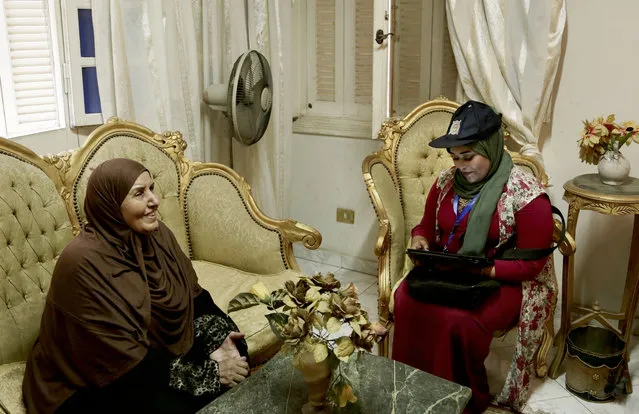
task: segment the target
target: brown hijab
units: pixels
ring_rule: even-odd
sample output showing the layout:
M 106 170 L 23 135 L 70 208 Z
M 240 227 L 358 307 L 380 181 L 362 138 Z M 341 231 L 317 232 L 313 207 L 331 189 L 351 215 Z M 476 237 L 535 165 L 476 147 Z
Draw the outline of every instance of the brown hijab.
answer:
M 149 235 L 137 234 L 124 222 L 120 207 L 133 184 L 146 168 L 137 162 L 127 159 L 113 159 L 99 165 L 89 179 L 85 201 L 85 210 L 88 224 L 78 237 L 65 248 L 56 263 L 42 318 L 40 334 L 28 361 L 23 387 L 27 412 L 52 412 L 78 388 L 105 386 L 125 373 L 144 358 L 149 347 L 160 348 L 175 356 L 185 354 L 193 344 L 193 298 L 201 292 L 192 263 L 182 251 L 171 231 L 161 221 L 159 230 Z

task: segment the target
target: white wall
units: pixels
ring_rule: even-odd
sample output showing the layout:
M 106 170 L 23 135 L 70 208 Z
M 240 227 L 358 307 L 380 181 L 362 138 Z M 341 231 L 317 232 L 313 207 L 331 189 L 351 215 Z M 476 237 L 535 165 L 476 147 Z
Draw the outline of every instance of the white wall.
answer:
M 71 149 L 76 148 L 82 145 L 94 127 L 83 127 L 71 129 L 67 127 L 62 129 L 24 136 L 11 139 L 13 141 L 25 146 L 40 155 L 55 154 Z
M 545 163 L 553 184 L 550 190 L 552 201 L 566 213 L 568 204 L 562 200 L 564 183 L 576 175 L 596 172 L 596 167 L 580 162 L 576 142 L 582 129 L 582 120 L 614 112 L 620 121 L 631 120 L 639 121 L 639 76 L 636 69 L 639 59 L 639 32 L 628 29 L 634 27 L 634 18 L 639 12 L 639 3 L 635 0 L 618 0 L 614 2 L 602 0 L 567 0 L 568 16 L 563 67 L 556 89 L 553 120 L 541 138 Z M 379 148 L 380 142 L 363 140 L 303 135 L 293 135 L 293 174 L 291 217 L 315 227 L 324 235 L 321 248 L 367 259 L 374 259 L 373 247 L 377 230 L 375 214 L 368 198 L 361 174 L 361 162 L 365 156 Z M 578 252 L 576 258 L 576 295 L 590 305 L 597 298 L 602 306 L 617 309 L 622 295 L 632 228 L 632 216 L 610 217 L 591 212 L 581 212 L 577 233 Z M 355 225 L 336 223 L 335 211 L 338 206 L 356 210 Z M 622 149 L 632 165 L 631 175 L 639 176 L 639 144 Z M 561 260 L 557 260 L 557 276 L 561 279 Z
M 543 146 L 542 151 L 546 166 L 554 186 L 551 190 L 552 202 L 566 212 L 568 204 L 562 200 L 564 183 L 576 175 L 597 172 L 596 166 L 581 163 L 578 157 L 578 147 L 576 141 L 581 133 L 583 120 L 614 113 L 619 121 L 632 120 L 639 121 L 639 77 L 635 66 L 639 63 L 639 32 L 628 29 L 634 26 L 634 17 L 639 11 L 639 3 L 635 0 L 619 0 L 615 1 L 595 0 L 584 1 L 567 0 L 567 28 L 562 72 L 557 86 L 554 114 L 549 136 L 542 136 Z M 618 309 L 623 289 L 632 229 L 632 216 L 611 217 L 588 211 L 580 214 L 577 230 L 576 281 L 576 298 L 580 298 L 590 306 L 596 298 L 606 308 Z M 631 175 L 639 177 L 639 144 L 633 144 L 621 151 L 631 162 Z
M 381 142 L 368 139 L 359 139 L 293 134 L 293 149 L 291 201 L 290 213 L 293 219 L 314 227 L 321 233 L 323 238 L 321 249 L 349 256 L 372 260 L 376 260 L 374 253 L 374 244 L 377 233 L 377 220 L 363 180 L 361 166 L 363 159 L 381 146 Z M 339 207 L 355 210 L 355 224 L 336 223 L 336 209 Z

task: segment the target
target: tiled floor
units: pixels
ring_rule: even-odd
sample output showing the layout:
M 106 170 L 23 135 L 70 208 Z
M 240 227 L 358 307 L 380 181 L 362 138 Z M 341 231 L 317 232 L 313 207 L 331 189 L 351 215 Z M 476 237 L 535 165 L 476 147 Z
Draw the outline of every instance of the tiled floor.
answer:
M 565 389 L 565 374 L 560 375 L 556 380 L 549 378 L 533 380 L 531 396 L 524 412 L 534 414 L 550 413 L 573 414 L 624 414 L 639 413 L 639 338 L 635 337 L 631 354 L 630 370 L 633 374 L 633 393 L 627 396 L 623 395 L 617 398 L 614 402 L 598 403 L 587 402 L 575 396 Z M 370 275 L 302 259 L 297 260 L 304 273 L 311 275 L 317 272 L 327 273 L 332 272 L 344 285 L 352 281 L 357 288 L 363 308 L 367 310 L 372 321 L 377 320 L 377 283 L 376 276 Z M 486 361 L 486 365 L 491 392 L 497 393 L 503 384 L 509 367 L 514 347 L 515 331 L 511 331 L 506 337 L 493 340 L 490 353 Z M 548 361 L 551 362 L 555 349 L 551 349 Z

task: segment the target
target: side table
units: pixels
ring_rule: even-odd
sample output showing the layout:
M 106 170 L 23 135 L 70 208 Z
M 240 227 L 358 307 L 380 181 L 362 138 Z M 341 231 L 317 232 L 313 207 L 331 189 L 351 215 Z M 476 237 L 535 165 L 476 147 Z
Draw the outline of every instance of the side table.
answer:
M 574 178 L 564 184 L 564 199 L 569 203 L 567 230 L 576 240 L 576 227 L 580 210 L 589 210 L 609 215 L 634 215 L 634 222 L 630 254 L 621 308 L 619 312 L 602 311 L 597 304 L 591 308 L 573 305 L 574 255 L 565 256 L 563 260 L 561 326 L 556 339 L 557 352 L 551 365 L 549 375 L 553 378 L 557 378 L 559 368 L 566 355 L 566 341 L 568 333 L 573 327 L 587 325 L 589 321 L 595 319 L 624 339 L 626 345 L 624 356 L 627 371 L 629 357 L 628 348 L 639 291 L 639 179 L 631 177 L 625 185 L 613 186 L 603 184 L 600 180 L 598 174 L 586 174 Z M 626 393 L 633 392 L 629 374 L 626 386 Z M 618 327 L 613 326 L 608 320 L 619 320 Z M 577 320 L 572 320 L 572 312 L 581 315 Z

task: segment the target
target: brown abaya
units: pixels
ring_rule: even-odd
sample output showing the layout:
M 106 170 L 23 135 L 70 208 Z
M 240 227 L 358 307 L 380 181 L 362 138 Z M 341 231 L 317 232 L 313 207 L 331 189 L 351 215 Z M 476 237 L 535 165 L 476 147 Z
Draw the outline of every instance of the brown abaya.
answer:
M 133 184 L 146 169 L 139 163 L 126 159 L 114 159 L 99 165 L 89 179 L 84 207 L 88 223 L 77 238 L 66 247 L 56 263 L 41 322 L 40 334 L 28 360 L 23 389 L 27 412 L 53 412 L 77 390 L 105 387 L 131 370 L 145 358 L 150 349 L 159 349 L 167 355 L 177 357 L 189 352 L 194 340 L 194 298 L 201 292 L 194 269 L 170 230 L 161 221 L 158 231 L 145 235 L 134 232 L 124 221 L 119 208 Z

